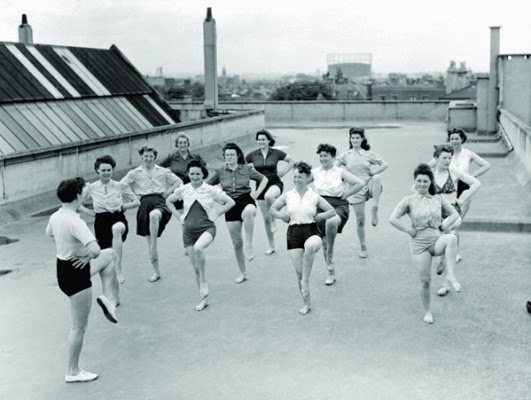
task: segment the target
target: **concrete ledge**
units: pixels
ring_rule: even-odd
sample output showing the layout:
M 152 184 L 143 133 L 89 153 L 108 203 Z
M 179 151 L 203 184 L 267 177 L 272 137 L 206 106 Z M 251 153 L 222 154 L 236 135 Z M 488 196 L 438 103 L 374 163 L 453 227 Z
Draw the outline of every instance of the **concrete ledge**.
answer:
M 461 227 L 461 230 L 466 231 L 498 232 L 525 233 L 531 233 L 531 220 L 524 221 L 502 220 L 476 219 L 466 219 Z

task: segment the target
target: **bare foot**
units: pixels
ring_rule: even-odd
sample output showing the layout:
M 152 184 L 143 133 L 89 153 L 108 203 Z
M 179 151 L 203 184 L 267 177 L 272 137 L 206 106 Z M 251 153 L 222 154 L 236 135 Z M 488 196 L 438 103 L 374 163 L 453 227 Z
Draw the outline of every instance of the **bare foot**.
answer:
M 200 295 L 202 299 L 204 299 L 208 297 L 209 291 L 208 287 L 206 282 L 200 284 Z
M 308 305 L 306 305 L 298 311 L 301 315 L 305 315 L 308 314 L 308 313 L 311 309 L 312 308 Z
M 429 311 L 425 313 L 423 320 L 426 323 L 433 324 L 434 322 L 432 315 L 430 311 Z
M 450 283 L 453 289 L 457 292 L 461 292 L 461 286 L 455 277 L 447 277 L 447 279 Z
M 196 307 L 195 305 L 195 310 L 197 311 L 201 311 L 207 307 L 208 307 L 207 299 L 205 297 Z
M 374 206 L 373 206 L 371 210 L 371 221 L 373 226 L 377 226 L 378 222 L 379 222 L 378 217 L 378 207 Z
M 336 279 L 334 275 L 329 275 L 325 281 L 325 285 L 329 286 L 333 285 L 336 281 Z
M 158 273 L 154 273 L 149 279 L 149 282 L 156 282 L 161 279 L 160 275 Z
M 235 283 L 238 284 L 240 284 L 247 280 L 247 278 L 246 274 L 243 274 L 241 275 L 235 279 Z
M 367 250 L 368 249 L 362 249 L 360 253 L 359 252 L 359 257 L 362 258 L 367 258 L 368 255 Z

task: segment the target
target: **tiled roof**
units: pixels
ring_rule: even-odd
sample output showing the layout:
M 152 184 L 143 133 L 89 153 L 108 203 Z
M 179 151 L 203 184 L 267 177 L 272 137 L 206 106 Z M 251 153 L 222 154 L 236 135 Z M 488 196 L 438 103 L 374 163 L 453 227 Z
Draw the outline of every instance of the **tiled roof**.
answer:
M 159 126 L 175 124 L 179 122 L 166 102 L 159 97 L 154 89 L 147 84 L 141 75 L 113 45 L 110 50 L 44 45 L 34 45 L 0 42 L 0 155 L 45 148 L 51 146 L 146 130 Z

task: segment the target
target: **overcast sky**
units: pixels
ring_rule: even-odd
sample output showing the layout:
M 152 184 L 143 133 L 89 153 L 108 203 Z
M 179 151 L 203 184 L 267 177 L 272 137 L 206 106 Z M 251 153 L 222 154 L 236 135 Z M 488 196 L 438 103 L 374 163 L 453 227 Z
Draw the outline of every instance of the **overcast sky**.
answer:
M 501 53 L 531 53 L 531 0 L 486 1 L 474 0 L 431 1 L 427 0 L 327 0 L 316 2 L 305 0 L 187 0 L 0 0 L 0 41 L 18 41 L 18 28 L 22 13 L 27 13 L 36 43 L 103 48 L 116 44 L 142 73 L 154 74 L 157 66 L 163 66 L 165 75 L 188 73 L 199 74 L 203 72 L 203 45 L 202 30 L 207 6 L 212 7 L 218 33 L 218 69 L 226 67 L 228 74 L 302 72 L 326 71 L 326 55 L 330 53 L 372 53 L 374 72 L 406 72 L 445 71 L 451 60 L 466 61 L 468 67 L 477 72 L 488 72 L 489 42 L 489 26 L 501 25 Z

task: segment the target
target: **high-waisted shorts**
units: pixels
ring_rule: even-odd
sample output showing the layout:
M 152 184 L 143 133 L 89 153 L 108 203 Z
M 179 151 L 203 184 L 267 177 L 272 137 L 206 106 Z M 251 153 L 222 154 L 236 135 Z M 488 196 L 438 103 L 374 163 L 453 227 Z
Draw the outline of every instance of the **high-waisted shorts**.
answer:
M 122 241 L 126 240 L 129 229 L 128 226 L 128 222 L 123 212 L 105 212 L 103 213 L 97 213 L 94 223 L 95 236 L 101 249 L 109 248 L 112 247 L 112 241 L 113 237 L 112 226 L 118 222 L 122 222 L 125 226 L 125 230 L 122 236 Z
M 316 223 L 312 223 L 308 224 L 299 224 L 289 225 L 287 232 L 287 250 L 293 249 L 304 248 L 305 241 L 312 236 L 319 236 L 317 225 Z
M 142 236 L 150 236 L 150 219 L 149 215 L 152 210 L 157 209 L 161 211 L 162 216 L 159 225 L 157 236 L 160 237 L 172 215 L 166 204 L 164 197 L 160 194 L 150 194 L 142 196 L 140 205 L 137 212 L 137 235 Z
M 72 264 L 72 260 L 63 260 L 57 259 L 56 265 L 57 269 L 57 275 L 58 285 L 62 292 L 69 297 L 91 287 L 90 263 L 82 268 L 75 268 Z
M 236 203 L 229 211 L 225 213 L 225 219 L 227 222 L 236 221 L 243 221 L 241 216 L 243 211 L 247 205 L 251 204 L 256 206 L 256 203 L 250 195 L 251 194 L 245 194 L 233 199 Z
M 343 200 L 338 197 L 322 196 L 334 209 L 337 215 L 341 220 L 337 233 L 341 233 L 344 227 L 348 220 L 350 212 L 349 208 L 349 204 L 347 200 Z M 318 228 L 320 236 L 323 237 L 325 236 L 326 219 L 318 223 Z M 322 212 L 322 210 L 318 210 L 318 212 Z

